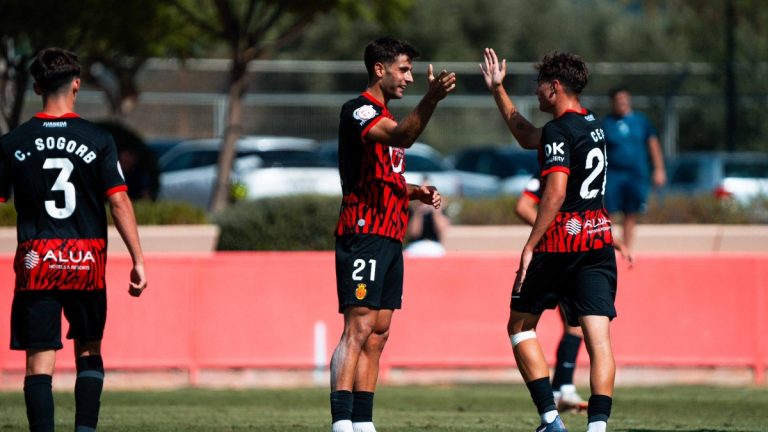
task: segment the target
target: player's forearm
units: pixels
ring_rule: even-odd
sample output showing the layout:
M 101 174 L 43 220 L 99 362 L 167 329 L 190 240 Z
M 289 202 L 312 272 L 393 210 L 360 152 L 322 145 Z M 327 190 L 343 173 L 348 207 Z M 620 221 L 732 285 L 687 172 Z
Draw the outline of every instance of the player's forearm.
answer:
M 504 89 L 503 85 L 499 85 L 493 89 L 492 94 L 499 110 L 507 126 L 513 135 L 523 148 L 530 149 L 538 148 L 539 145 L 541 132 L 520 113 Z
M 390 139 L 386 144 L 394 147 L 407 148 L 411 147 L 424 130 L 436 108 L 438 102 L 433 100 L 426 95 L 416 107 L 413 111 L 400 121 L 390 135 Z
M 140 243 L 136 221 L 131 202 L 126 196 L 122 199 L 119 198 L 110 200 L 110 206 L 111 212 L 116 228 L 127 248 L 132 259 L 134 265 L 143 264 L 144 260 L 143 253 Z

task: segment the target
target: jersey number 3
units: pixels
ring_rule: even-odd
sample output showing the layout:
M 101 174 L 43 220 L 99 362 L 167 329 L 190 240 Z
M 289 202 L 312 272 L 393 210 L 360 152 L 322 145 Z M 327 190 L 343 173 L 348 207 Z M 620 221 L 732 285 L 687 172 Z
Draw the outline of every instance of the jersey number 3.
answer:
M 57 207 L 55 200 L 45 200 L 45 206 L 46 212 L 52 217 L 56 219 L 66 219 L 74 213 L 76 205 L 76 191 L 74 185 L 68 181 L 74 169 L 74 165 L 69 159 L 63 158 L 47 158 L 43 165 L 43 169 L 59 169 L 60 171 L 51 189 L 53 191 L 62 191 L 64 194 L 64 207 Z

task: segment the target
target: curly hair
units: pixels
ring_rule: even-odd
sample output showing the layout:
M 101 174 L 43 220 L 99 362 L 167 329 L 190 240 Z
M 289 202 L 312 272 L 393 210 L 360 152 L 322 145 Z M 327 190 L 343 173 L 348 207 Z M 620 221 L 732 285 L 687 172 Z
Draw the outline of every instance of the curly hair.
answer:
M 387 36 L 379 38 L 371 42 L 366 46 L 364 54 L 364 62 L 370 79 L 374 73 L 374 65 L 379 62 L 389 65 L 394 62 L 399 55 L 406 55 L 412 60 L 420 55 L 419 51 L 409 43 L 407 41 L 395 39 Z
M 567 91 L 576 94 L 580 94 L 587 84 L 589 75 L 588 67 L 581 57 L 575 54 L 565 53 L 555 51 L 544 56 L 540 62 L 535 65 L 538 75 L 537 81 L 541 82 L 543 81 L 547 82 L 557 79 L 563 84 Z
M 81 68 L 77 55 L 69 51 L 59 48 L 46 48 L 38 53 L 29 68 L 29 70 L 35 81 L 44 94 L 55 93 L 74 78 L 80 76 Z

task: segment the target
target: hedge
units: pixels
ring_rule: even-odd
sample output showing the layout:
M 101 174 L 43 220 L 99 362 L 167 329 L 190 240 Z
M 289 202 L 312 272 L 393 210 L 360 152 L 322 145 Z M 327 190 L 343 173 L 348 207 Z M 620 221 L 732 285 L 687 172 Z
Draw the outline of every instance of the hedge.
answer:
M 214 220 L 220 227 L 221 231 L 217 250 L 332 250 L 334 246 L 334 231 L 338 218 L 340 197 L 333 197 L 305 195 L 275 198 L 235 203 L 215 216 Z
M 155 202 L 147 201 L 137 201 L 133 203 L 136 218 L 139 225 L 167 225 L 190 224 L 205 224 L 210 222 L 204 210 L 198 208 L 184 203 L 169 201 L 159 201 Z M 0 204 L 0 226 L 16 226 L 16 212 L 13 203 L 9 202 L 10 203 Z M 107 210 L 108 220 L 112 224 L 110 212 Z

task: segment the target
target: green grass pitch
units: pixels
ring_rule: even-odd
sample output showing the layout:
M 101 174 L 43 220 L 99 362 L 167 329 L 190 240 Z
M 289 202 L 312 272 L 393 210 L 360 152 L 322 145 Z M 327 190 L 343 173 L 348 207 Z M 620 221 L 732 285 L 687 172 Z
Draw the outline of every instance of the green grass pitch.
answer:
M 98 430 L 107 432 L 138 431 L 188 432 L 207 431 L 329 431 L 328 390 L 323 388 L 309 389 L 228 391 L 224 390 L 132 391 L 128 392 L 106 391 L 102 398 L 102 414 Z M 524 385 L 469 385 L 414 387 L 381 387 L 376 394 L 375 421 L 380 432 L 450 431 L 480 432 L 491 431 L 533 431 L 538 424 L 538 417 Z M 768 387 L 699 387 L 672 386 L 667 387 L 635 388 L 624 387 L 617 389 L 609 430 L 614 431 L 639 432 L 674 431 L 696 432 L 737 431 L 768 431 Z M 20 391 L 0 393 L 0 432 L 27 431 L 23 396 Z M 55 393 L 57 430 L 72 430 L 74 397 L 68 392 Z M 564 421 L 571 431 L 586 431 L 586 416 L 576 414 L 563 414 Z

